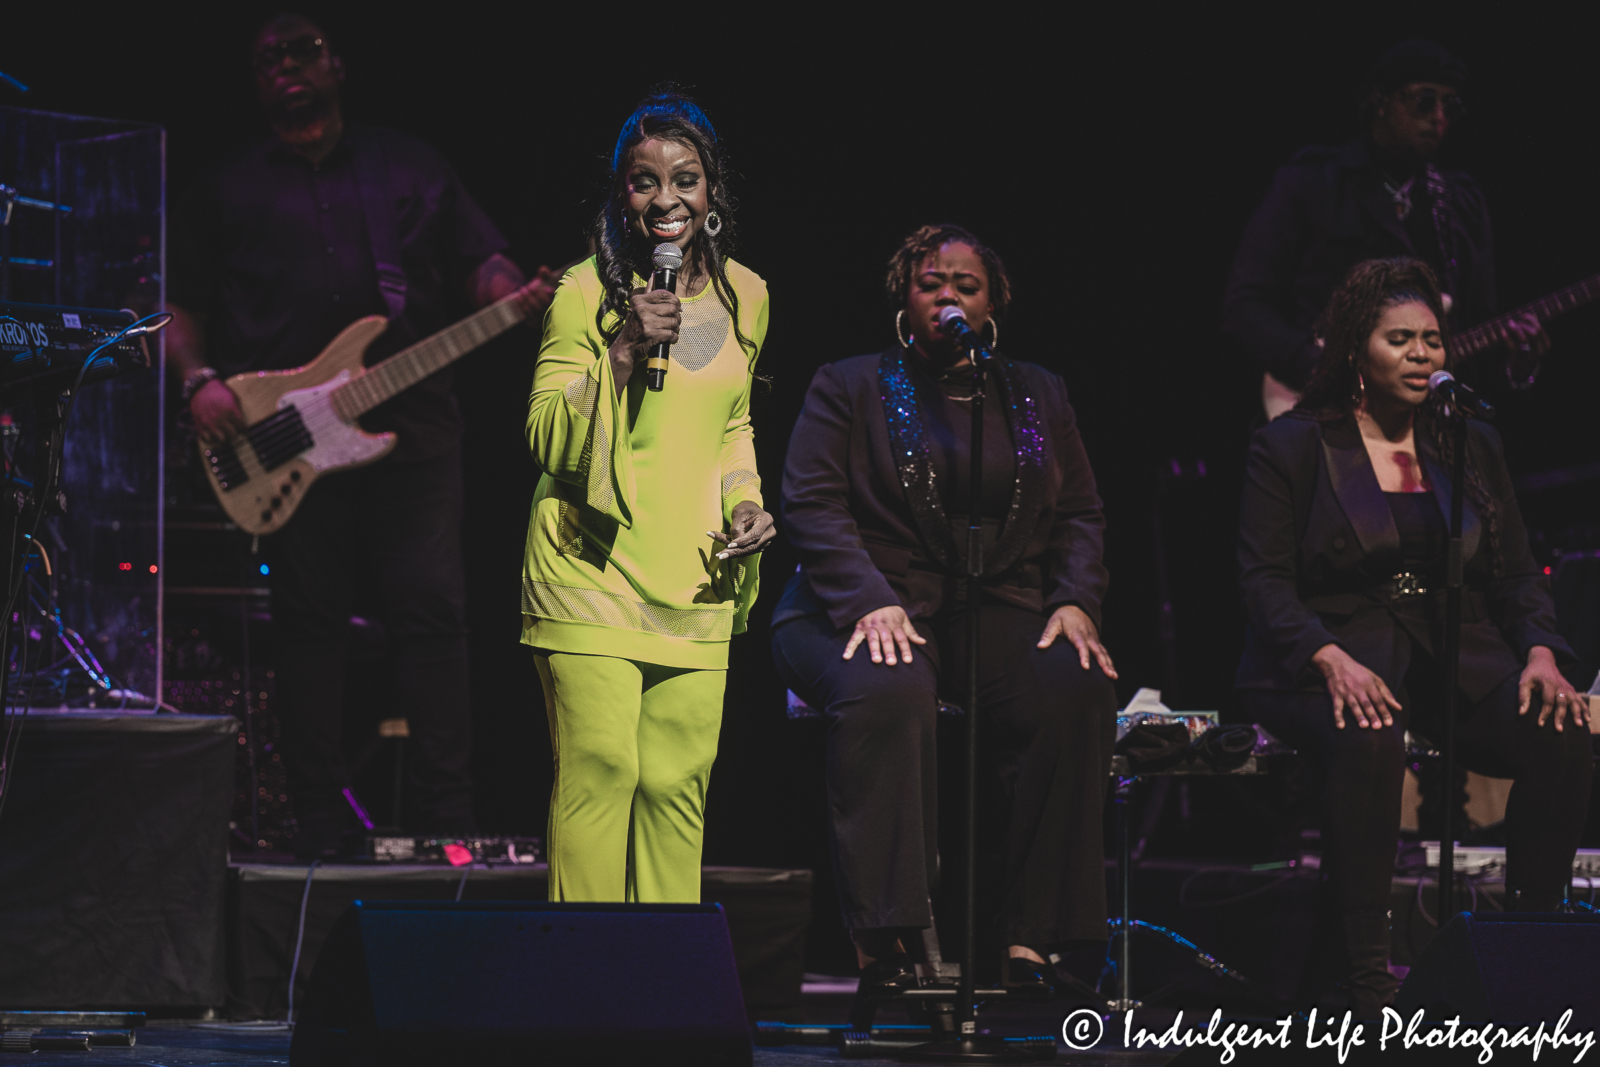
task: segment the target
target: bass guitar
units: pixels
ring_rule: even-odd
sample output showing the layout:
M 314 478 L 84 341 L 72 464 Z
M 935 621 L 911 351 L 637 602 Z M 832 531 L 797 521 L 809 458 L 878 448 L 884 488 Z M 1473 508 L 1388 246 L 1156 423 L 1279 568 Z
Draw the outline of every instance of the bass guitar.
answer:
M 1457 358 L 1468 358 L 1499 344 L 1515 344 L 1519 338 L 1510 328 L 1512 322 L 1525 319 L 1529 314 L 1535 315 L 1541 323 L 1586 305 L 1600 297 L 1600 273 L 1457 334 L 1452 338 L 1451 347 Z M 1301 394 L 1268 373 L 1263 375 L 1262 404 L 1269 422 L 1292 409 L 1299 400 Z M 1508 371 L 1521 384 L 1531 381 L 1531 371 L 1509 366 Z
M 394 433 L 367 434 L 358 424 L 359 417 L 544 309 L 548 301 L 548 282 L 537 280 L 455 324 L 368 368 L 362 363 L 366 349 L 390 324 L 383 316 L 367 316 L 346 327 L 312 362 L 293 370 L 245 372 L 224 380 L 236 396 L 247 428 L 227 441 L 200 448 L 207 476 L 223 509 L 238 527 L 257 536 L 274 532 L 286 524 L 310 486 L 323 474 L 372 463 L 387 454 L 397 442 Z

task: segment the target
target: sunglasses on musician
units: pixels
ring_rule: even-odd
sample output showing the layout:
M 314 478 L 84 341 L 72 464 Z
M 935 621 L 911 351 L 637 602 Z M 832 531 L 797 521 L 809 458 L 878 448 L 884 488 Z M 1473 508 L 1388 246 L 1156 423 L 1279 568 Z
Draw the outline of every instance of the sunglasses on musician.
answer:
M 264 45 L 257 49 L 254 56 L 254 63 L 258 69 L 265 72 L 276 69 L 286 57 L 306 66 L 321 58 L 325 50 L 325 43 L 322 38 L 308 34 Z
M 1443 93 L 1431 88 L 1417 88 L 1403 91 L 1400 95 L 1405 104 L 1419 117 L 1427 117 L 1433 115 L 1442 106 L 1447 119 L 1455 120 L 1465 113 L 1465 105 L 1461 97 L 1455 93 Z

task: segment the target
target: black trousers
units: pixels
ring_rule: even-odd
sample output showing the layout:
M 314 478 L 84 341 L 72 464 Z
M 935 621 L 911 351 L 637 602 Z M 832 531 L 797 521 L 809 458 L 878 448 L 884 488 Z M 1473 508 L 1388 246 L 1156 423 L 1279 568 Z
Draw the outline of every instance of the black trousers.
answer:
M 1388 907 L 1398 834 L 1405 759 L 1402 722 L 1379 730 L 1358 728 L 1347 710 L 1345 729 L 1335 728 L 1328 694 L 1238 690 L 1241 706 L 1250 718 L 1316 761 L 1322 769 L 1323 867 L 1334 905 L 1342 910 Z M 1490 777 L 1514 779 L 1506 812 L 1507 886 L 1553 908 L 1571 876 L 1573 859 L 1586 818 L 1593 766 L 1589 731 L 1568 721 L 1560 733 L 1551 722 L 1539 728 L 1536 706 L 1524 716 L 1517 715 L 1519 675 L 1512 675 L 1480 702 L 1459 701 L 1456 741 L 1459 763 Z M 1398 697 L 1414 731 L 1437 740 L 1443 719 L 1438 667 L 1432 658 L 1416 654 Z
M 395 710 L 409 721 L 409 819 L 420 832 L 458 833 L 473 829 L 470 770 L 471 726 L 461 534 L 463 490 L 459 449 L 418 463 L 383 462 L 319 479 L 287 526 L 263 542 L 272 573 L 272 601 L 277 661 L 277 690 L 283 717 L 285 764 L 300 821 L 339 817 L 344 803 L 340 793 L 349 783 L 340 743 L 349 621 L 359 598 L 375 604 L 387 637 L 386 669 L 393 670 L 400 703 Z
M 998 930 L 1005 943 L 1042 947 L 1105 937 L 1102 807 L 1115 731 L 1116 698 L 1112 684 L 1096 664 L 1083 670 L 1075 647 L 1062 639 L 1044 651 L 1035 647 L 1046 619 L 1038 613 L 996 603 L 982 607 L 982 669 L 980 703 L 984 732 L 979 754 L 1003 803 L 1004 848 L 978 848 L 1002 854 Z M 828 718 L 827 785 L 833 853 L 845 922 L 853 931 L 930 926 L 929 893 L 937 876 L 938 794 L 935 730 L 938 698 L 962 702 L 966 690 L 967 622 L 963 609 L 914 623 L 929 644 L 914 648 L 913 662 L 892 667 L 873 663 L 864 643 L 849 662 L 841 657 L 852 630 L 836 630 L 820 615 L 783 623 L 773 634 L 774 657 L 787 685 Z

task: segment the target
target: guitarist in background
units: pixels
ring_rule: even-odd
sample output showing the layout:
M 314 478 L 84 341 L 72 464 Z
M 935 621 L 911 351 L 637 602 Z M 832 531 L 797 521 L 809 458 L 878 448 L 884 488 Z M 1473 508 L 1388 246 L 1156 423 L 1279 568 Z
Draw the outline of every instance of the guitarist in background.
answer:
M 439 330 L 458 314 L 512 294 L 525 279 L 504 253 L 506 241 L 433 148 L 396 132 L 344 123 L 338 94 L 345 72 L 325 33 L 300 15 L 281 15 L 258 32 L 253 49 L 254 82 L 273 134 L 210 171 L 185 198 L 175 218 L 169 286 L 173 319 L 166 347 L 202 442 L 213 443 L 243 428 L 238 402 L 221 379 L 240 371 L 286 369 L 308 362 L 350 322 L 369 314 L 387 315 L 393 324 L 368 353 L 368 363 Z M 272 571 L 278 695 L 284 714 L 284 748 L 299 827 L 295 854 L 308 859 L 337 853 L 341 832 L 358 825 L 342 791 L 350 784 L 339 746 L 347 632 L 356 587 L 377 593 L 412 741 L 408 819 L 416 833 L 458 836 L 474 831 L 469 765 L 471 729 L 460 529 L 463 497 L 460 446 L 462 420 L 445 370 L 380 406 L 362 420 L 365 430 L 397 433 L 396 450 L 377 464 L 328 477 L 314 485 L 290 523 L 263 543 Z M 547 271 L 532 297 L 546 305 L 554 290 Z
M 1438 169 L 1432 162 L 1461 109 L 1467 74 L 1462 62 L 1432 41 L 1408 41 L 1395 46 L 1378 61 L 1361 114 L 1367 127 L 1360 138 L 1339 148 L 1306 148 L 1277 173 L 1266 198 L 1247 225 L 1225 292 L 1222 319 L 1223 333 L 1265 373 L 1263 399 L 1270 418 L 1292 406 L 1320 352 L 1311 328 L 1333 291 L 1354 264 L 1368 259 L 1414 257 L 1429 264 L 1447 294 L 1454 328 L 1474 326 L 1494 314 L 1496 298 L 1491 224 L 1482 191 L 1468 174 Z M 1549 345 L 1536 316 L 1531 314 L 1507 324 L 1523 380 L 1531 378 L 1533 364 Z

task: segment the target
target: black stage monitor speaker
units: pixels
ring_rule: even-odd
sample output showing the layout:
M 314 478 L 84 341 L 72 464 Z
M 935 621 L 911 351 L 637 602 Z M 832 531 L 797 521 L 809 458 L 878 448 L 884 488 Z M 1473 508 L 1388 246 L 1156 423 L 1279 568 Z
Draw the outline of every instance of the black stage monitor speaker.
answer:
M 1569 1006 L 1574 1011 L 1567 1033 L 1600 1030 L 1600 919 L 1584 915 L 1552 913 L 1462 913 L 1450 921 L 1427 946 L 1399 990 L 1395 1008 L 1408 1019 L 1420 1006 L 1429 1020 L 1443 1020 L 1459 1014 L 1464 1022 L 1535 1024 L 1543 1020 L 1550 1029 Z
M 692 1064 L 696 1067 L 750 1067 L 752 1047 L 725 917 L 719 905 L 537 904 L 510 902 L 356 902 L 340 918 L 322 950 L 295 1027 L 290 1052 L 291 1067 L 387 1067 L 411 1064 Z

